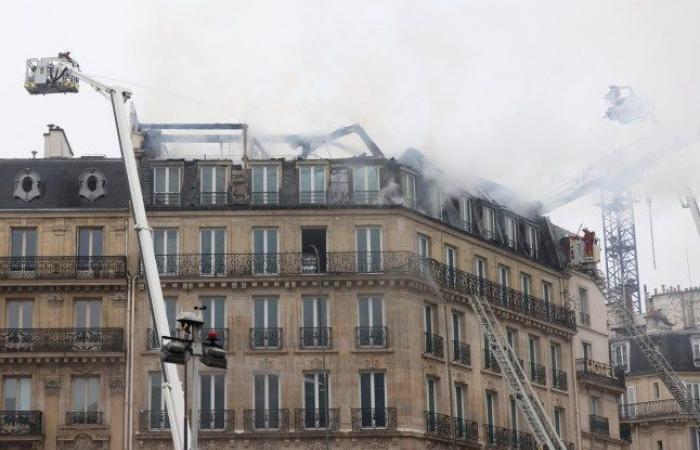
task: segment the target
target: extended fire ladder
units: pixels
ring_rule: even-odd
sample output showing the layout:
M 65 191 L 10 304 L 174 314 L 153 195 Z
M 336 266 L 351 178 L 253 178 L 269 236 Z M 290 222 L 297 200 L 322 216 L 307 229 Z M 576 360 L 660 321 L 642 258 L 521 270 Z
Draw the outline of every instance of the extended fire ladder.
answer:
M 483 299 L 480 295 L 472 295 L 470 298 L 472 307 L 479 317 L 491 349 L 487 350 L 493 354 L 501 369 L 508 389 L 525 417 L 539 445 L 548 449 L 567 450 L 566 446 L 559 436 L 549 419 L 537 394 L 528 379 L 520 363 L 516 354 L 505 338 L 506 334 L 500 325 L 488 301 Z

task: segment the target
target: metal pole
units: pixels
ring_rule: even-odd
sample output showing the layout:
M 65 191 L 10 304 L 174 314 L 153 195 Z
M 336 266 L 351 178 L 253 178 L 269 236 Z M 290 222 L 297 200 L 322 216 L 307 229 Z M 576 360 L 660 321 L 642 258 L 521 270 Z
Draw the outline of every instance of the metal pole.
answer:
M 192 356 L 192 391 L 193 393 L 191 419 L 192 429 L 191 450 L 197 450 L 198 446 L 198 435 L 199 419 L 198 415 L 200 404 L 200 391 L 199 368 L 198 366 L 200 358 Z M 198 334 L 199 329 L 194 332 Z M 193 337 L 193 339 L 197 339 L 197 337 Z M 207 412 L 207 414 L 211 414 L 211 412 Z M 213 419 L 209 416 L 209 420 Z

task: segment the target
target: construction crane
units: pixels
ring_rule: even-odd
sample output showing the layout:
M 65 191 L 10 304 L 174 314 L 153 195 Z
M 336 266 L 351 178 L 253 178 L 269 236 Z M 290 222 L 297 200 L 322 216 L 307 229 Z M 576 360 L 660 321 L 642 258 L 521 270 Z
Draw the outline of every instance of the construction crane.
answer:
M 70 56 L 69 51 L 54 57 L 26 60 L 25 88 L 31 95 L 41 95 L 57 93 L 78 93 L 80 81 L 84 81 L 110 101 L 114 116 L 120 150 L 124 162 L 130 194 L 133 215 L 153 318 L 158 336 L 169 336 L 170 332 L 154 250 L 152 231 L 148 224 L 131 137 L 131 128 L 129 122 L 129 115 L 126 105 L 132 95 L 130 91 L 120 87 L 108 85 L 81 71 L 78 63 Z M 163 392 L 171 429 L 174 450 L 181 450 L 189 448 L 189 426 L 186 422 L 184 395 L 176 365 L 162 362 Z

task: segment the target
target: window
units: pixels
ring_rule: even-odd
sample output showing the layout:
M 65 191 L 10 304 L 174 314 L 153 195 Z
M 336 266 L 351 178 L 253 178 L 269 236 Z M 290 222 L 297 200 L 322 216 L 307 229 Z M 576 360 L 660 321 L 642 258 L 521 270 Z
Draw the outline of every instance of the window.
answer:
M 254 377 L 254 424 L 256 429 L 276 429 L 280 427 L 280 391 L 279 376 L 274 374 L 256 374 Z
M 658 382 L 654 382 L 653 385 L 653 392 L 654 398 L 655 400 L 660 398 L 660 391 Z
M 562 434 L 565 428 L 564 425 L 564 420 L 565 416 L 563 408 L 554 407 L 554 422 L 556 433 L 561 439 L 563 436 Z
M 438 185 L 432 185 L 430 188 L 430 201 L 429 208 L 431 216 L 432 216 L 438 219 L 442 219 L 443 205 L 443 194 Z
M 12 228 L 11 233 L 11 258 L 10 263 L 12 271 L 34 271 L 36 268 L 37 244 L 37 232 L 36 228 Z
M 302 318 L 301 341 L 302 348 L 315 348 L 328 347 L 330 342 L 330 331 L 328 327 L 328 314 L 327 299 L 323 298 L 305 297 L 302 302 Z
M 277 204 L 279 201 L 278 186 L 278 167 L 274 166 L 254 166 L 252 169 L 252 190 L 251 199 L 253 204 Z
M 278 232 L 276 228 L 261 228 L 253 230 L 253 273 L 258 274 L 276 274 L 278 271 L 278 253 L 279 249 Z
M 170 428 L 168 417 L 165 404 L 165 399 L 162 395 L 161 376 L 161 372 L 149 372 L 149 406 L 150 410 L 149 419 L 149 425 L 151 430 L 158 430 Z
M 437 413 L 436 404 L 437 399 L 436 387 L 437 381 L 433 378 L 428 378 L 426 381 L 426 394 L 427 392 L 426 401 L 426 410 L 430 413 Z
M 456 419 L 465 419 L 466 390 L 466 386 L 455 382 L 454 391 L 454 400 L 455 404 L 454 413 Z
M 31 409 L 31 383 L 32 381 L 30 377 L 5 377 L 3 383 L 3 409 L 6 411 L 27 411 Z
M 176 318 L 177 312 L 177 297 L 168 296 L 170 297 L 164 297 L 167 322 L 168 322 L 169 333 L 172 337 L 176 334 L 177 326 Z M 149 350 L 159 349 L 161 344 L 161 339 L 159 333 L 158 335 L 152 316 L 151 318 L 151 328 L 149 331 Z
M 443 350 L 441 337 L 436 336 L 436 316 L 435 305 L 426 303 L 424 306 L 424 320 L 425 342 L 425 352 L 437 357 L 442 357 L 442 350 Z
M 625 393 L 621 396 L 620 401 L 621 406 L 620 409 L 620 418 L 632 418 L 636 417 L 636 386 L 627 386 Z
M 211 228 L 200 230 L 201 273 L 205 275 L 216 275 L 225 273 L 225 240 L 226 230 L 222 228 Z
M 401 185 L 404 198 L 404 205 L 413 209 L 416 205 L 416 195 L 415 176 L 404 171 L 401 175 Z
M 452 311 L 452 335 L 455 342 L 460 342 L 462 339 L 462 330 L 463 326 L 462 326 L 464 319 L 464 314 L 457 311 Z
M 200 305 L 206 308 L 202 312 L 202 317 L 204 322 L 202 331 L 205 336 L 210 331 L 216 331 L 223 337 L 226 328 L 225 307 L 225 297 L 219 296 L 206 296 L 200 298 Z
M 361 427 L 382 428 L 387 427 L 387 422 L 388 416 L 386 407 L 387 403 L 386 390 L 386 379 L 384 372 L 364 372 L 360 373 L 360 395 L 361 417 Z
M 538 231 L 536 227 L 527 224 L 526 229 L 526 244 L 528 253 L 530 257 L 537 258 L 538 256 Z
M 511 248 L 516 248 L 517 244 L 517 231 L 516 222 L 515 218 L 509 216 L 505 216 L 504 220 L 505 228 L 505 233 L 506 245 Z
M 208 430 L 219 429 L 224 429 L 226 425 L 225 410 L 225 381 L 224 374 L 200 374 L 200 429 Z
M 255 298 L 254 303 L 252 348 L 278 348 L 282 346 L 281 337 L 281 328 L 278 328 L 279 324 L 278 309 L 278 298 Z
M 483 293 L 485 281 L 487 277 L 487 271 L 486 260 L 477 256 L 475 259 L 475 273 L 479 280 L 479 293 Z
M 625 372 L 629 372 L 630 368 L 629 353 L 629 342 L 623 342 L 621 343 L 613 344 L 612 350 L 613 364 L 616 366 L 620 366 L 624 367 Z
M 178 229 L 174 228 L 156 228 L 154 231 L 154 249 L 158 270 L 160 274 L 177 274 L 178 270 Z
M 528 355 L 531 363 L 535 364 L 539 364 L 539 338 L 534 336 L 528 336 Z
M 550 345 L 550 350 L 551 366 L 552 370 L 556 372 L 560 369 L 561 361 L 561 344 L 552 342 Z
M 361 227 L 356 229 L 356 241 L 358 264 L 358 272 L 376 272 L 381 271 L 381 228 L 377 227 Z
M 326 203 L 326 170 L 324 166 L 301 166 L 299 169 L 299 181 L 300 203 L 311 204 L 322 204 Z
M 582 342 L 583 356 L 583 358 L 587 360 L 589 359 L 593 359 L 592 346 L 590 343 L 586 342 Z
M 508 294 L 509 292 L 507 288 L 509 288 L 509 268 L 505 266 L 499 265 L 498 274 L 499 272 L 499 283 L 504 289 L 501 290 L 502 302 L 507 303 L 508 301 Z
M 497 397 L 497 393 L 492 391 L 487 391 L 485 395 L 486 420 L 487 430 L 487 438 L 489 443 L 492 444 L 495 442 L 495 425 Z
M 579 310 L 583 313 L 589 314 L 589 309 L 588 294 L 587 289 L 580 287 L 578 287 L 578 296 Z
M 510 328 L 506 328 L 506 333 L 507 341 L 509 345 L 513 350 L 517 355 L 518 343 L 518 334 L 517 330 Z
M 419 257 L 424 258 L 430 258 L 430 239 L 426 236 L 418 233 L 416 240 L 416 249 Z
M 74 304 L 74 324 L 75 328 L 97 328 L 101 327 L 101 300 L 76 300 Z
M 600 398 L 595 396 L 591 396 L 590 399 L 590 414 L 593 415 L 600 415 L 602 412 L 600 408 Z
M 691 345 L 694 362 L 695 366 L 698 367 L 700 366 L 700 337 L 692 337 L 691 340 Z
M 521 273 L 520 279 L 521 289 L 522 293 L 527 297 L 531 296 L 532 292 L 532 278 L 529 274 Z
M 510 428 L 514 431 L 518 432 L 518 413 L 517 404 L 515 398 L 511 397 L 509 399 L 509 414 Z
M 33 300 L 8 300 L 6 303 L 6 322 L 7 328 L 22 329 L 33 328 L 33 308 L 34 304 Z
M 101 423 L 101 415 L 98 414 L 99 408 L 100 381 L 99 377 L 74 377 L 71 384 L 72 398 L 72 423 L 97 424 Z
M 304 428 L 311 429 L 328 428 L 329 414 L 328 408 L 330 404 L 328 384 L 329 386 L 329 378 L 327 372 L 304 373 Z
M 444 259 L 446 267 L 445 280 L 448 287 L 454 287 L 456 283 L 456 248 L 446 245 L 444 248 Z
M 691 406 L 695 408 L 694 410 L 697 410 L 697 407 L 700 403 L 700 382 L 684 382 L 686 386 L 688 394 L 688 399 L 691 404 Z M 658 382 L 657 385 L 658 387 Z
M 180 200 L 181 172 L 180 167 L 172 166 L 154 167 L 153 202 L 154 205 L 180 205 Z
M 363 166 L 353 168 L 353 203 L 360 204 L 366 204 L 375 203 L 377 200 L 379 189 L 379 168 L 376 166 Z
M 99 258 L 103 253 L 103 232 L 102 228 L 78 228 L 78 270 L 84 271 L 93 270 L 99 270 L 101 266 L 101 262 Z
M 470 233 L 473 229 L 473 221 L 471 200 L 464 197 L 460 199 L 460 216 L 462 223 L 464 229 Z
M 226 172 L 227 168 L 223 166 L 202 166 L 200 169 L 200 204 L 207 205 L 217 205 L 227 203 Z
M 361 347 L 385 347 L 387 343 L 386 329 L 384 325 L 384 315 L 382 298 L 378 297 L 360 297 L 358 305 L 358 345 Z
M 482 226 L 483 236 L 487 239 L 491 240 L 495 239 L 495 212 L 492 208 L 484 206 L 483 209 Z
M 544 281 L 542 281 L 542 297 L 545 302 L 550 302 L 552 299 L 552 284 L 548 282 Z

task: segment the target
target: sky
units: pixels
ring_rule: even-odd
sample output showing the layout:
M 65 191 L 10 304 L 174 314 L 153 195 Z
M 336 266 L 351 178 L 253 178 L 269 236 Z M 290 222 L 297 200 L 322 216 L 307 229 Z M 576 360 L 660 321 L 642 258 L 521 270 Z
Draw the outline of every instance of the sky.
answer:
M 603 165 L 626 145 L 654 135 L 658 129 L 683 120 L 700 123 L 700 38 L 695 19 L 700 16 L 700 3 L 689 0 L 671 2 L 645 1 L 422 1 L 170 1 L 130 0 L 91 2 L 77 0 L 68 5 L 55 2 L 0 2 L 0 29 L 5 67 L 0 73 L 0 130 L 5 137 L 1 157 L 29 157 L 32 150 L 42 151 L 42 134 L 50 122 L 64 127 L 77 154 L 119 155 L 112 115 L 104 99 L 84 88 L 80 95 L 31 97 L 22 89 L 24 60 L 70 50 L 84 71 L 132 89 L 139 119 L 145 122 L 246 122 L 253 133 L 325 133 L 351 123 L 360 123 L 387 155 L 398 155 L 409 146 L 419 149 L 456 180 L 474 174 L 499 182 L 530 199 L 543 199 L 559 184 L 577 177 L 585 168 Z M 677 193 L 683 182 L 699 193 L 700 144 L 675 153 L 642 174 L 629 191 L 638 199 L 635 210 L 641 283 L 653 287 L 700 285 L 700 240 L 688 210 L 681 208 Z M 624 125 L 604 119 L 604 96 L 610 84 L 628 85 L 654 106 L 654 120 Z M 601 232 L 601 214 L 593 194 L 551 212 L 552 221 L 574 231 L 584 226 Z M 647 198 L 651 198 L 657 267 L 653 264 Z

